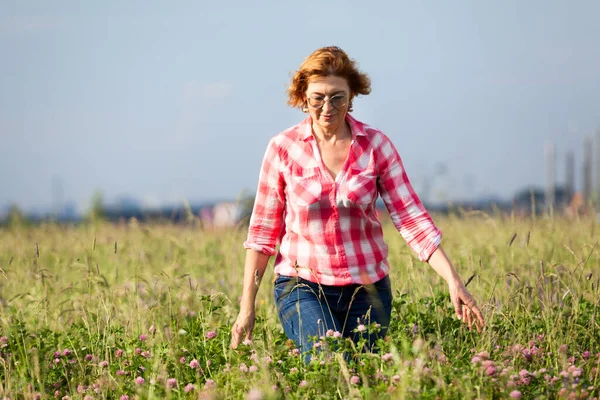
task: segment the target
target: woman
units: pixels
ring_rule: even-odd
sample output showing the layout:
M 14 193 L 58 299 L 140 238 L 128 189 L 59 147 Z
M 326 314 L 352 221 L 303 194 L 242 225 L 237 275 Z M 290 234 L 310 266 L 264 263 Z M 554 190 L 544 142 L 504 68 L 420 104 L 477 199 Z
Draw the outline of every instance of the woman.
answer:
M 236 348 L 241 341 L 251 339 L 255 320 L 255 297 L 270 256 L 277 254 L 274 266 L 276 276 L 274 293 L 279 316 L 286 334 L 305 353 L 313 346 L 311 338 L 333 332 L 356 341 L 366 332 L 365 324 L 378 323 L 382 328 L 366 337 L 370 345 L 386 333 L 390 318 L 392 294 L 388 273 L 387 246 L 383 239 L 382 227 L 376 212 L 376 199 L 381 195 L 396 228 L 422 261 L 428 262 L 438 274 L 446 280 L 457 317 L 480 330 L 484 323 L 480 310 L 440 246 L 441 234 L 424 208 L 407 178 L 400 156 L 387 136 L 349 115 L 354 97 L 360 94 L 367 95 L 370 91 L 370 78 L 358 70 L 354 62 L 339 47 L 326 47 L 317 50 L 306 59 L 294 76 L 288 90 L 290 106 L 301 108 L 309 114 L 301 123 L 282 132 L 271 139 L 264 157 L 247 239 L 244 244 L 247 250 L 240 312 L 232 329 L 231 347 Z M 275 248 L 279 241 L 280 247 L 277 253 Z

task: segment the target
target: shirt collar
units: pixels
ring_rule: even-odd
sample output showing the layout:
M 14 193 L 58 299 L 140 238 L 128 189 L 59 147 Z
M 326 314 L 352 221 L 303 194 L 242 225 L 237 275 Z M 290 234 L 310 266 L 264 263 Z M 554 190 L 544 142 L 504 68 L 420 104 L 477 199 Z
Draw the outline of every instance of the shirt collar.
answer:
M 354 140 L 358 136 L 367 136 L 367 135 L 364 129 L 364 124 L 353 117 L 347 112 L 345 119 L 348 123 L 350 127 L 352 134 Z M 300 138 L 305 141 L 313 137 L 312 132 L 312 119 L 309 114 L 300 124 Z

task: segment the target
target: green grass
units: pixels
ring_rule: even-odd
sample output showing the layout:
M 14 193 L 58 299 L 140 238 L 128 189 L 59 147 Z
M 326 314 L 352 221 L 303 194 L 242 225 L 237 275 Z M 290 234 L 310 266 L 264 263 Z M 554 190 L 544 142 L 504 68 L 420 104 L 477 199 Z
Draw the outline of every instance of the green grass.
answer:
M 600 327 L 598 321 L 600 270 L 600 226 L 591 219 L 523 219 L 475 214 L 434 218 L 444 233 L 443 245 L 464 280 L 475 275 L 468 287 L 482 308 L 488 325 L 482 334 L 469 331 L 454 317 L 445 284 L 427 264 L 419 262 L 390 224 L 385 225 L 394 295 L 391 327 L 379 354 L 357 354 L 356 360 L 347 364 L 339 351 L 322 351 L 306 366 L 283 335 L 272 298 L 272 268 L 265 274 L 257 302 L 257 320 L 253 343 L 234 351 L 229 348 L 230 327 L 237 315 L 244 261 L 245 230 L 208 231 L 192 226 L 130 223 L 70 226 L 0 227 L 0 394 L 12 398 L 121 398 L 122 394 L 134 398 L 311 398 L 509 398 L 510 392 L 519 391 L 523 398 L 591 398 L 599 396 Z M 352 353 L 352 344 L 329 337 L 323 339 L 323 349 L 336 345 Z

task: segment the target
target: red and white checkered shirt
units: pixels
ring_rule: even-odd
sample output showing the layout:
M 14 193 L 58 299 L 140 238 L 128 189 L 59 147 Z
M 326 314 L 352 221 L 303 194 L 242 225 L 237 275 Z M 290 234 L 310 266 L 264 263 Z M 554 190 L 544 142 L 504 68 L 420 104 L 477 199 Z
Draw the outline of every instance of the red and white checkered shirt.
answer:
M 302 278 L 325 285 L 370 284 L 386 276 L 390 268 L 387 260 L 388 248 L 383 237 L 382 226 L 376 212 L 376 199 L 381 196 L 397 229 L 408 244 L 425 262 L 440 244 L 441 235 L 410 184 L 398 152 L 388 137 L 380 131 L 358 121 L 347 113 L 346 119 L 352 131 L 352 140 L 347 160 L 334 180 L 322 161 L 312 130 L 310 116 L 299 124 L 280 133 L 270 140 L 262 163 L 257 192 L 245 247 L 270 255 L 276 255 L 275 246 L 281 242 L 275 261 L 275 273 Z

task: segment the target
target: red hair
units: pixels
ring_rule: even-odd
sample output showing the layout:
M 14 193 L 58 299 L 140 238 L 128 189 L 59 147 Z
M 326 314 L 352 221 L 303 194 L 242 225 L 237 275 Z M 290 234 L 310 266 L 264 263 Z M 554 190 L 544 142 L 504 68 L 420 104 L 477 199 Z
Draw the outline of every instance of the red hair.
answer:
M 357 94 L 366 95 L 371 92 L 370 79 L 367 74 L 363 73 L 358 69 L 356 61 L 348 57 L 347 53 L 337 46 L 329 46 L 318 49 L 306 58 L 294 75 L 290 85 L 287 90 L 288 96 L 288 104 L 293 107 L 304 108 L 306 105 L 305 94 L 309 83 L 312 79 L 330 76 L 337 76 L 345 79 L 349 86 L 350 90 L 349 111 L 352 111 L 352 100 Z

